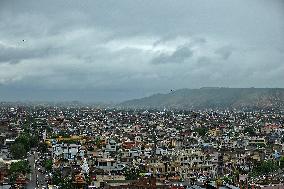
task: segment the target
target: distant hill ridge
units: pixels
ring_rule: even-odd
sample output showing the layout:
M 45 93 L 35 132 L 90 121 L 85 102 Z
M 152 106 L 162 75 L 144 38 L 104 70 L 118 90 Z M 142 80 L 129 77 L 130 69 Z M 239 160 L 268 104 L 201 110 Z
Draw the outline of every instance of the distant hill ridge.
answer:
M 126 101 L 120 104 L 121 107 L 132 108 L 169 108 L 186 109 L 209 108 L 256 108 L 260 109 L 265 108 L 273 108 L 284 109 L 284 88 L 230 88 L 220 87 L 222 88 L 214 87 L 205 87 L 198 89 L 183 89 L 177 90 L 167 94 L 155 94 L 151 96 L 143 98 Z

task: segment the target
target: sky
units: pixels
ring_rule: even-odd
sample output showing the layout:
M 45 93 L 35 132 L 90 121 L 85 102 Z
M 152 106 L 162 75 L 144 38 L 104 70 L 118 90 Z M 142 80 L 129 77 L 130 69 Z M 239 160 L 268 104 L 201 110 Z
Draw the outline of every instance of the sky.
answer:
M 0 0 L 0 101 L 65 101 L 76 100 L 86 102 L 118 102 L 129 99 L 142 97 L 157 93 L 168 93 L 172 90 L 184 88 L 217 87 L 284 87 L 284 0 L 278 0 L 162 0 L 86 0 L 82 1 L 74 0 L 27 0 L 23 1 L 7 0 Z

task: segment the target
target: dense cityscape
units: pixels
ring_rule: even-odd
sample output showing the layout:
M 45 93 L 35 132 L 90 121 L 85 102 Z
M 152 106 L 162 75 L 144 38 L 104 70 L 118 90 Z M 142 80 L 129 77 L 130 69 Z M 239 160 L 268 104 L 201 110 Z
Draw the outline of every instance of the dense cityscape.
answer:
M 284 0 L 14 0 L 0 0 L 0 189 L 284 189 L 284 4 Z
M 196 189 L 209 188 L 235 189 L 240 188 L 283 188 L 284 168 L 284 117 L 282 111 L 270 110 L 263 111 L 251 110 L 205 110 L 199 111 L 165 110 L 124 110 L 84 106 L 78 107 L 70 106 L 1 104 L 0 117 L 0 188 L 59 188 L 63 189 L 76 188 L 188 188 Z

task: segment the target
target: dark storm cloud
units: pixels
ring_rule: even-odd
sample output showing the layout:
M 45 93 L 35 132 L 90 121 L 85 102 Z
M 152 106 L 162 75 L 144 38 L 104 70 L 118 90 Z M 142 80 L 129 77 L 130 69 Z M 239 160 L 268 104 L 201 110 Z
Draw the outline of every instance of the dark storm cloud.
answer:
M 70 0 L 29 0 L 25 1 L 4 0 L 0 2 L 0 76 L 1 94 L 5 94 L 4 98 L 20 89 L 27 89 L 27 94 L 34 89 L 46 90 L 37 96 L 48 99 L 52 92 L 57 90 L 56 94 L 61 94 L 61 99 L 72 90 L 80 100 L 80 93 L 75 91 L 90 91 L 89 100 L 94 100 L 96 95 L 101 95 L 98 99 L 115 100 L 123 99 L 122 94 L 126 94 L 127 98 L 147 95 L 151 93 L 169 91 L 168 88 L 195 88 L 206 86 L 257 87 L 284 87 L 283 82 L 284 16 L 284 4 L 282 0 L 269 1 L 265 0 L 221 0 L 201 2 L 200 0 L 182 0 L 178 1 L 166 0 L 145 1 L 135 0 L 116 1 Z M 107 95 L 102 95 L 104 91 L 109 91 Z M 22 97 L 16 95 L 14 99 Z M 35 93 L 32 98 L 37 98 Z M 10 92 L 5 93 L 4 89 Z

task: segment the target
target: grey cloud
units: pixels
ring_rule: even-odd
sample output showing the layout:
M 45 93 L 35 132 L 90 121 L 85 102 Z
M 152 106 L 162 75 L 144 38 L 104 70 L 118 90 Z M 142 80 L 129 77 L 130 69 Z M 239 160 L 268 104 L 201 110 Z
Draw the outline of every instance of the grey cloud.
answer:
M 208 64 L 212 63 L 211 59 L 208 57 L 203 56 L 199 58 L 198 59 L 197 61 L 198 65 L 196 66 L 203 66 L 201 67 L 205 66 L 210 65 Z
M 222 47 L 216 50 L 215 52 L 218 56 L 219 54 L 221 58 L 225 60 L 230 59 L 228 58 L 232 55 L 234 48 L 231 46 L 225 46 L 223 47 Z
M 173 53 L 169 55 L 164 53 L 152 59 L 151 63 L 154 64 L 166 64 L 170 63 L 171 64 L 175 64 L 184 63 L 186 60 L 187 59 L 193 56 L 193 51 L 188 47 L 184 46 L 176 49 Z
M 166 35 L 162 37 L 153 44 L 153 46 L 157 46 L 165 43 L 168 42 L 174 41 L 178 39 L 178 37 L 183 38 L 184 38 L 185 41 L 184 42 L 188 47 L 197 45 L 201 45 L 206 43 L 206 38 L 204 37 L 199 37 L 188 35 L 176 36 L 178 35 Z
M 156 46 L 164 43 L 165 42 L 176 39 L 178 37 L 175 35 L 167 35 L 165 36 L 164 36 L 158 40 L 154 42 L 153 46 Z
M 22 45 L 17 48 L 18 47 L 5 47 L 5 46 L 0 44 L 0 63 L 5 63 L 16 64 L 20 62 L 22 60 L 36 58 L 42 58 L 47 56 L 58 51 L 50 47 L 39 48 L 35 49 L 31 49 L 22 47 Z M 27 42 L 23 42 L 21 43 L 25 43 Z
M 140 1 L 127 0 L 123 1 L 63 0 L 32 0 L 26 1 L 0 0 L 0 42 L 5 42 L 8 46 L 0 45 L 0 90 L 4 100 L 12 93 L 19 101 L 22 97 L 16 91 L 27 89 L 27 96 L 31 95 L 35 98 L 48 98 L 52 90 L 56 90 L 56 96 L 60 99 L 68 98 L 71 92 L 60 92 L 60 90 L 70 90 L 75 98 L 85 98 L 79 93 L 86 90 L 90 91 L 89 99 L 99 97 L 92 91 L 98 91 L 101 95 L 106 90 L 114 92 L 107 94 L 105 99 L 109 100 L 126 98 L 120 94 L 127 94 L 127 98 L 131 98 L 157 92 L 168 91 L 168 87 L 173 88 L 190 88 L 207 86 L 264 87 L 270 86 L 283 87 L 283 61 L 284 21 L 283 0 L 268 1 L 264 0 L 243 0 L 235 1 L 221 0 L 201 2 L 197 0 L 186 0 L 174 1 L 170 0 Z M 25 38 L 28 44 L 32 40 L 32 45 L 17 47 L 18 42 Z M 46 92 L 31 94 L 38 86 Z M 118 88 L 124 92 L 117 94 Z M 6 87 L 9 92 L 2 91 Z M 98 99 L 104 99 L 103 95 Z

